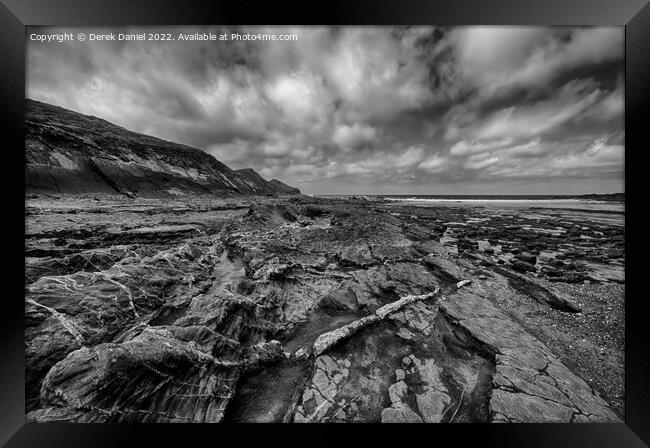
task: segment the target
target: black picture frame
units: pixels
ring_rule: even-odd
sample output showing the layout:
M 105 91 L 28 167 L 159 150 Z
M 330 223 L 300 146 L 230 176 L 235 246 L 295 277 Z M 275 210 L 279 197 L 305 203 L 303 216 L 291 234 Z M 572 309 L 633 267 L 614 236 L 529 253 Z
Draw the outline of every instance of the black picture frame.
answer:
M 9 447 L 72 446 L 188 445 L 203 438 L 211 444 L 229 441 L 250 442 L 254 435 L 265 441 L 309 443 L 313 441 L 339 443 L 349 439 L 338 432 L 360 432 L 354 435 L 412 444 L 418 439 L 428 443 L 480 443 L 484 445 L 543 447 L 548 446 L 641 447 L 650 441 L 650 357 L 647 347 L 644 278 L 648 242 L 645 236 L 648 214 L 645 198 L 645 124 L 650 116 L 650 7 L 647 0 L 570 0 L 556 1 L 524 0 L 448 0 L 440 1 L 412 0 L 396 2 L 374 0 L 352 1 L 339 0 L 316 4 L 309 2 L 268 2 L 256 6 L 244 1 L 171 0 L 0 0 L 0 99 L 0 124 L 3 128 L 2 174 L 3 212 L 0 227 L 3 237 L 3 264 L 0 359 L 0 443 Z M 625 27 L 626 47 L 625 103 L 626 281 L 626 424 L 445 425 L 410 427 L 370 425 L 268 425 L 252 428 L 228 425 L 166 425 L 26 424 L 24 413 L 24 306 L 20 298 L 24 265 L 16 260 L 24 259 L 24 245 L 20 237 L 24 232 L 24 196 L 21 191 L 25 176 L 18 167 L 24 164 L 23 118 L 25 91 L 25 25 L 89 26 L 110 25 L 167 25 L 214 24 L 388 25 L 423 24 L 450 25 L 616 25 Z

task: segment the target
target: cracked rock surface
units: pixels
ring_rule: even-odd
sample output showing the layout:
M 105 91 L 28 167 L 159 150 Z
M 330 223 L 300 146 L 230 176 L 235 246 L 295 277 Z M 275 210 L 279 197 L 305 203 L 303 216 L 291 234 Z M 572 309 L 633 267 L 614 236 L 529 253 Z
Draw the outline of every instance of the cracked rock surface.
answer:
M 422 207 L 363 199 L 338 200 L 306 197 L 217 199 L 209 197 L 163 200 L 102 195 L 32 195 L 27 202 L 25 318 L 27 418 L 36 422 L 616 422 L 623 418 L 622 315 L 623 276 L 622 228 L 614 215 L 581 217 L 577 211 L 499 210 L 465 207 Z
M 492 422 L 600 422 L 617 421 L 617 416 L 595 390 L 572 372 L 542 343 L 530 335 L 496 308 L 491 302 L 470 292 L 459 292 L 450 296 L 441 306 L 441 311 L 454 322 L 495 353 L 495 371 L 489 407 Z

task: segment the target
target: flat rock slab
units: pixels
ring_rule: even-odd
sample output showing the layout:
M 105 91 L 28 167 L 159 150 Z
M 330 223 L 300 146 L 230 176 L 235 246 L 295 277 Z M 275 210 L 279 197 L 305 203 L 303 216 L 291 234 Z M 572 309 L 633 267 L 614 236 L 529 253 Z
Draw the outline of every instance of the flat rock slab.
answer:
M 567 422 L 579 421 L 602 422 L 621 422 L 618 417 L 604 400 L 583 380 L 573 373 L 542 343 L 530 335 L 520 326 L 493 305 L 492 301 L 461 289 L 447 298 L 440 306 L 440 311 L 452 319 L 455 324 L 464 329 L 495 354 L 496 370 L 494 377 L 494 388 L 489 404 L 492 422 Z

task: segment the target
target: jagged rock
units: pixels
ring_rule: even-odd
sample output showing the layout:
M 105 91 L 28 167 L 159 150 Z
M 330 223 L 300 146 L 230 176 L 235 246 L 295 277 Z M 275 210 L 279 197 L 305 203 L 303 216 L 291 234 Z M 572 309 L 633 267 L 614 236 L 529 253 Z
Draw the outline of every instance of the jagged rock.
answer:
M 402 402 L 406 397 L 408 391 L 408 387 L 404 381 L 398 381 L 389 387 L 388 392 L 390 401 L 394 404 Z
M 587 293 L 612 281 L 625 260 L 613 257 L 594 262 L 579 258 L 557 268 L 546 255 L 537 257 L 540 275 L 519 275 L 506 265 L 508 247 L 518 246 L 535 257 L 535 251 L 568 252 L 565 236 L 541 237 L 522 225 L 533 222 L 523 214 L 450 207 L 413 207 L 370 200 L 344 200 L 302 197 L 223 202 L 196 198 L 167 203 L 151 199 L 46 198 L 41 195 L 28 201 L 26 244 L 31 252 L 29 266 L 62 266 L 58 275 L 36 273 L 26 283 L 26 329 L 30 419 L 40 421 L 280 421 L 339 422 L 618 421 L 609 404 L 582 379 L 589 351 L 582 349 L 575 365 L 561 362 L 576 352 L 565 350 L 577 333 L 565 326 L 566 339 L 551 324 L 569 321 L 583 332 L 599 311 L 581 296 L 570 297 L 562 283 L 595 279 L 599 284 L 579 285 Z M 602 225 L 603 241 L 583 240 L 580 247 L 620 247 L 624 233 Z M 85 266 L 79 255 L 112 253 L 100 267 Z M 494 246 L 503 245 L 492 257 L 476 249 L 475 241 L 487 240 Z M 543 218 L 533 225 L 548 232 L 562 225 L 561 219 Z M 465 238 L 468 252 L 457 254 L 454 239 Z M 579 309 L 578 304 L 586 306 L 584 316 L 558 313 Z M 456 287 L 462 279 L 483 277 L 490 281 L 475 281 Z M 567 273 L 561 277 L 548 277 L 549 267 Z M 580 234 L 598 237 L 595 233 L 580 228 Z
M 431 334 L 436 312 L 428 308 L 421 302 L 415 302 L 404 307 L 402 311 L 396 312 L 390 315 L 389 318 L 400 326 L 397 335 L 406 339 L 415 339 L 415 333 L 420 333 L 427 336 Z
M 518 272 L 524 273 L 527 272 L 532 272 L 536 271 L 535 267 L 531 264 L 525 262 L 517 261 L 513 261 L 511 264 L 512 269 Z
M 312 218 L 316 217 L 320 217 L 328 214 L 331 213 L 330 211 L 321 207 L 314 205 L 308 205 L 304 207 L 304 214 L 308 217 Z
M 620 249 L 609 249 L 604 252 L 604 255 L 608 257 L 609 258 L 614 258 L 614 259 L 618 258 L 622 258 L 624 255 L 624 251 Z
M 416 401 L 418 409 L 422 418 L 425 423 L 437 423 L 441 422 L 443 414 L 450 401 L 449 393 L 440 376 L 440 370 L 433 359 L 422 360 L 415 358 L 414 363 L 421 382 L 420 387 L 420 391 L 416 393 Z
M 257 224 L 270 225 L 281 225 L 283 224 L 297 221 L 297 211 L 294 207 L 278 204 L 258 204 L 249 207 L 249 210 L 244 217 L 247 221 L 253 222 Z
M 36 421 L 118 422 L 138 421 L 143 422 L 219 422 L 238 376 L 237 363 L 222 361 L 195 349 L 188 343 L 179 342 L 164 328 L 148 328 L 133 339 L 119 344 L 101 344 L 92 348 L 84 347 L 71 353 L 49 371 L 43 382 L 41 394 L 42 408 L 28 415 L 28 419 Z
M 458 282 L 465 275 L 460 265 L 451 260 L 438 256 L 434 256 L 430 255 L 423 259 L 423 263 L 429 268 L 433 270 L 434 273 L 446 281 L 451 282 Z
M 51 257 L 37 258 L 26 258 L 26 264 L 25 280 L 28 285 L 44 276 L 52 276 L 70 274 L 80 271 L 93 272 L 99 271 L 107 269 L 120 260 L 133 253 L 128 246 L 111 246 L 113 247 L 85 251 L 70 255 L 58 258 Z
M 542 270 L 543 273 L 550 277 L 562 277 L 563 275 L 564 274 L 560 271 L 559 270 L 546 267 L 543 267 Z
M 245 356 L 246 363 L 250 366 L 258 366 L 261 364 L 279 360 L 285 358 L 285 353 L 283 345 L 278 340 L 272 340 L 267 342 L 263 341 L 251 346 Z
M 423 422 L 419 415 L 411 409 L 405 405 L 401 405 L 393 407 L 387 408 L 382 411 L 381 418 L 381 423 L 421 423 Z
M 412 263 L 396 263 L 392 265 L 384 265 L 373 267 L 363 271 L 355 272 L 353 279 L 345 282 L 340 289 L 352 293 L 357 307 L 364 307 L 370 309 L 377 309 L 381 305 L 382 297 L 388 296 L 389 300 L 393 300 L 400 296 L 423 294 L 433 290 L 439 286 L 439 281 L 424 268 Z M 351 295 L 345 298 L 351 302 L 353 298 Z
M 532 279 L 528 277 L 497 268 L 496 271 L 508 278 L 508 282 L 511 287 L 541 303 L 546 303 L 554 308 L 562 311 L 576 313 L 581 312 L 581 308 L 567 297 L 555 293 L 542 286 Z
M 321 308 L 330 309 L 337 311 L 356 311 L 358 308 L 357 297 L 350 287 L 344 287 L 328 294 L 320 300 L 319 305 Z
M 336 384 L 349 375 L 349 362 L 334 359 L 328 356 L 322 356 L 316 359 L 315 366 L 315 372 L 312 378 L 311 387 L 307 388 L 303 394 L 302 399 L 302 404 L 298 408 L 294 418 L 296 422 L 317 422 L 322 420 L 330 409 L 334 406 L 337 389 Z
M 515 258 L 522 261 L 522 262 L 529 263 L 533 266 L 535 264 L 537 260 L 536 256 L 533 255 L 527 252 L 523 252 L 516 255 Z

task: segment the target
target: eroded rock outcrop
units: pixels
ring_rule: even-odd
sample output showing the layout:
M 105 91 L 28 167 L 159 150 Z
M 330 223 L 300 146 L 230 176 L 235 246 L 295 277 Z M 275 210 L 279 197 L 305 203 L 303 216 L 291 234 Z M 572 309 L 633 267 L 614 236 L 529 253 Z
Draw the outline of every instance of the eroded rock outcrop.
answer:
M 27 288 L 25 306 L 26 326 L 25 335 L 26 341 L 27 401 L 36 400 L 41 378 L 53 365 L 75 349 L 111 341 L 137 323 L 145 321 L 166 302 L 165 293 L 172 295 L 176 301 L 182 302 L 206 287 L 211 268 L 197 247 L 186 244 L 143 259 L 128 259 L 104 271 L 82 272 L 66 275 L 42 277 Z
M 571 264 L 585 274 L 603 273 L 602 268 L 576 260 L 562 264 L 536 248 L 538 244 L 519 227 L 511 235 L 530 242 L 523 248 L 509 247 L 502 232 L 472 229 L 473 211 L 429 208 L 400 208 L 368 199 L 332 200 L 298 197 L 235 203 L 166 204 L 138 199 L 129 205 L 120 200 L 108 212 L 67 202 L 36 208 L 28 218 L 27 243 L 32 250 L 26 280 L 26 330 L 28 418 L 35 421 L 108 422 L 212 422 L 228 421 L 285 422 L 543 422 L 621 421 L 608 399 L 584 379 L 585 366 L 571 363 L 564 350 L 574 339 L 537 322 L 561 323 L 566 328 L 584 327 L 591 304 L 562 290 Z M 551 218 L 534 224 L 553 233 L 562 221 Z M 622 262 L 621 254 L 613 251 L 609 265 L 615 270 Z M 518 217 L 485 216 L 503 226 Z M 618 233 L 603 226 L 597 231 L 610 236 L 615 247 Z M 532 266 L 534 270 L 518 273 L 512 260 Z M 520 260 L 507 250 L 530 253 L 536 259 Z M 548 265 L 563 272 L 561 276 L 548 275 Z
M 119 344 L 101 344 L 91 348 L 84 347 L 71 353 L 49 371 L 43 382 L 41 390 L 42 401 L 52 407 L 45 407 L 32 413 L 29 417 L 38 421 L 118 422 L 218 422 L 222 417 L 227 398 L 232 394 L 238 373 L 237 362 L 216 358 L 199 349 L 190 342 L 183 342 L 176 338 L 168 328 L 145 328 L 141 333 Z

